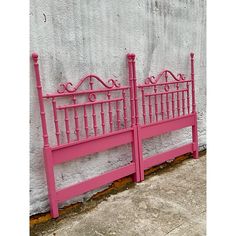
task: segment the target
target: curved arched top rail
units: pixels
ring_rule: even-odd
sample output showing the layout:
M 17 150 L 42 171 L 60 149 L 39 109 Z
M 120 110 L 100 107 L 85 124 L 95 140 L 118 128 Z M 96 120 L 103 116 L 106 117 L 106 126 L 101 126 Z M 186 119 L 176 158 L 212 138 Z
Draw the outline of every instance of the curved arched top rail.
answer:
M 175 81 L 180 82 L 185 80 L 185 78 L 184 74 L 180 73 L 176 76 L 169 70 L 166 69 L 164 70 L 155 77 L 156 76 L 151 76 L 146 78 L 145 80 L 145 84 L 150 85 L 150 84 L 154 85 L 158 84 L 158 83 L 163 76 L 164 76 L 164 77 L 166 81 L 164 82 L 168 82 L 169 74 Z
M 70 82 L 62 83 L 59 84 L 59 89 L 56 91 L 60 94 L 67 93 L 73 93 L 77 91 L 84 82 L 89 80 L 90 90 L 93 90 L 94 79 L 97 81 L 106 88 L 109 89 L 118 88 L 120 87 L 120 83 L 116 80 L 112 79 L 109 79 L 107 83 L 106 83 L 100 78 L 96 75 L 92 74 L 88 75 L 87 75 L 80 80 L 77 84 L 78 85 L 72 86 L 74 85 Z

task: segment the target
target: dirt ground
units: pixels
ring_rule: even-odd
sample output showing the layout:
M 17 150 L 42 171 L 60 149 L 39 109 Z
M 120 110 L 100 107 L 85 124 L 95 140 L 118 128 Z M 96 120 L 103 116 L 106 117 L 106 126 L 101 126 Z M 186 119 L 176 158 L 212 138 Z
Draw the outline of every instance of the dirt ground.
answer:
M 79 214 L 77 213 L 71 214 L 56 223 L 52 223 L 50 227 L 42 228 L 31 232 L 31 235 L 64 236 L 107 236 L 111 235 L 124 236 L 135 236 L 142 235 L 151 236 L 155 235 L 160 236 L 201 236 L 206 235 L 206 155 L 204 155 L 197 160 L 191 158 L 169 168 L 165 171 L 157 172 L 157 174 L 148 177 L 143 181 L 126 190 L 110 196 L 101 202 L 91 210 Z

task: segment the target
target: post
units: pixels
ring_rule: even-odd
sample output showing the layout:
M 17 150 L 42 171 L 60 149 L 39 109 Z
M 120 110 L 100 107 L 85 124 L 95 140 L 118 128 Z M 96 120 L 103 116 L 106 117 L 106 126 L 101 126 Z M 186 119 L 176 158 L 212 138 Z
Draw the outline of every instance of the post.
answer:
M 138 103 L 137 99 L 138 101 L 137 94 L 137 82 L 136 73 L 135 58 L 135 54 L 133 54 L 132 66 L 133 76 L 133 84 L 134 96 L 135 112 L 135 124 L 138 125 L 139 123 L 138 108 Z
M 195 96 L 195 91 L 194 76 L 194 53 L 190 53 L 191 61 L 191 73 L 192 89 L 192 113 L 195 113 L 196 111 Z
M 34 67 L 36 79 L 36 86 L 38 94 L 38 98 L 40 107 L 40 112 L 42 125 L 43 139 L 44 143 L 44 147 L 49 147 L 48 137 L 47 130 L 45 114 L 44 104 L 43 99 L 42 89 L 40 77 L 38 61 L 38 54 L 36 53 L 32 53 L 32 58 L 34 62 Z
M 192 132 L 193 150 L 193 156 L 196 160 L 198 157 L 198 137 L 197 120 L 197 114 L 196 110 L 195 95 L 194 72 L 194 53 L 192 53 L 190 54 L 191 60 L 191 72 L 192 90 L 192 112 L 194 115 L 194 125 L 192 127 Z
M 32 53 L 32 58 L 34 62 L 34 67 L 36 79 L 36 87 L 37 87 L 39 103 L 40 107 L 40 111 L 42 126 L 43 138 L 44 142 L 44 146 L 43 150 L 46 176 L 47 179 L 48 193 L 50 205 L 50 209 L 52 217 L 55 218 L 59 216 L 58 208 L 58 204 L 56 199 L 56 195 L 55 180 L 53 166 L 52 153 L 51 149 L 49 145 L 48 138 L 46 122 L 44 105 L 43 100 L 42 88 L 40 78 L 39 68 L 38 61 L 38 57 L 37 53 Z
M 132 159 L 135 164 L 135 173 L 133 176 L 133 181 L 138 182 L 140 182 L 141 181 L 140 176 L 140 161 L 139 148 L 138 129 L 138 124 L 137 126 L 138 120 L 136 114 L 137 114 L 135 110 L 136 110 L 135 101 L 135 91 L 134 87 L 136 84 L 136 82 L 134 82 L 134 76 L 136 80 L 136 77 L 134 67 L 135 66 L 134 62 L 135 58 L 135 54 L 127 54 L 128 64 L 129 78 L 130 96 L 131 116 L 131 127 L 133 127 L 133 134 L 132 153 Z
M 135 124 L 135 110 L 134 97 L 133 80 L 133 70 L 132 63 L 135 57 L 135 55 L 133 54 L 127 54 L 128 62 L 129 79 L 130 93 L 130 97 L 131 113 L 131 126 L 132 128 Z

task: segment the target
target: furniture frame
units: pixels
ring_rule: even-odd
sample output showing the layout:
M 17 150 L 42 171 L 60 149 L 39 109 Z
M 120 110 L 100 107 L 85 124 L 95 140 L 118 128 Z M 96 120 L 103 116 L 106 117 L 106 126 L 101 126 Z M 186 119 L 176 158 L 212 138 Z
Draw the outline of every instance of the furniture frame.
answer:
M 32 53 L 34 65 L 43 136 L 43 151 L 51 215 L 56 219 L 59 215 L 58 204 L 72 198 L 105 185 L 126 176 L 132 175 L 135 182 L 144 181 L 144 170 L 186 153 L 193 153 L 193 158 L 198 158 L 197 112 L 195 103 L 194 72 L 194 54 L 190 53 L 191 71 L 191 78 L 187 79 L 183 74 L 174 75 L 170 70 L 164 70 L 156 76 L 147 77 L 143 84 L 137 85 L 135 58 L 135 54 L 127 54 L 128 68 L 128 85 L 121 85 L 117 80 L 111 79 L 105 82 L 95 74 L 86 75 L 75 85 L 69 82 L 59 84 L 59 88 L 56 92 L 43 94 L 40 76 L 37 53 Z M 132 147 L 132 161 L 127 165 L 104 173 L 100 175 L 61 189 L 56 189 L 54 167 L 60 164 L 129 143 Z M 192 127 L 192 142 L 179 147 L 144 159 L 142 152 L 143 146 L 142 141 L 145 139 L 190 126 Z M 46 113 L 53 119 L 54 131 L 48 129 Z M 45 111 L 46 106 L 51 106 L 51 113 Z

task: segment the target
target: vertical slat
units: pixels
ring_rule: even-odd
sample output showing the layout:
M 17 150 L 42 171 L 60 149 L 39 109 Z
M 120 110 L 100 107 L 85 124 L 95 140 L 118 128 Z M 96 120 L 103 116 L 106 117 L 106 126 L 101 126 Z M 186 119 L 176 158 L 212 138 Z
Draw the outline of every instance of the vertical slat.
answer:
M 185 104 L 184 91 L 182 91 L 182 107 L 183 115 L 185 115 Z
M 169 119 L 169 97 L 168 93 L 166 93 L 166 109 L 167 119 Z M 166 70 L 165 75 L 165 83 L 169 82 L 168 81 L 168 75 Z M 169 87 L 167 84 L 167 88 L 165 85 L 165 88 L 164 88 L 166 92 L 167 92 Z
M 190 102 L 189 89 L 189 84 L 187 81 L 187 107 L 188 115 L 190 112 Z
M 173 119 L 175 116 L 175 106 L 174 93 L 172 93 L 172 113 Z
M 103 103 L 101 103 L 101 114 L 102 128 L 103 134 L 105 134 L 105 125 L 104 112 Z
M 110 131 L 111 133 L 113 131 L 113 127 L 112 114 L 111 102 L 109 101 L 108 100 L 109 117 Z M 107 95 L 108 99 L 109 100 L 110 100 L 111 95 L 109 91 L 108 91 Z
M 86 109 L 86 105 L 82 106 L 84 107 L 84 124 L 85 128 L 86 138 L 90 137 L 89 136 L 88 129 L 89 131 L 88 126 L 87 113 Z
M 164 105 L 163 98 L 163 94 L 161 94 L 161 112 L 162 120 L 164 120 Z
M 149 118 L 151 124 L 152 122 L 152 107 L 151 100 L 151 96 L 148 97 L 149 105 Z
M 125 89 L 122 90 L 123 102 L 123 110 L 124 124 L 125 128 L 127 128 L 127 113 L 126 100 L 126 96 Z
M 77 109 L 78 108 L 74 107 L 74 113 L 75 127 L 75 131 L 77 139 L 78 141 L 79 139 L 79 125 L 78 116 Z M 76 98 L 74 94 L 73 99 L 73 103 L 76 104 Z
M 54 117 L 54 121 L 56 133 L 57 145 L 60 145 L 60 133 L 59 129 L 58 120 L 56 106 L 56 100 L 53 96 L 52 103 Z
M 120 121 L 121 123 L 120 118 L 120 112 L 119 105 L 119 101 L 116 101 L 116 107 L 117 121 L 117 127 L 119 131 L 120 127 Z
M 179 88 L 179 84 L 177 82 L 176 86 L 177 92 L 177 108 L 178 116 L 180 116 L 180 104 L 179 91 L 178 92 Z
M 97 126 L 96 117 L 95 106 L 96 105 L 92 104 L 92 115 L 93 123 L 94 133 L 96 137 L 97 135 Z
M 169 118 L 169 112 L 170 114 L 169 105 L 169 95 L 170 94 L 166 93 L 166 104 L 167 116 L 168 120 Z
M 70 140 L 70 132 L 69 121 L 68 112 L 67 108 L 64 109 L 65 117 L 65 125 L 66 129 L 67 141 L 69 144 Z
M 143 118 L 144 124 L 146 124 L 146 116 L 145 101 L 144 90 L 143 86 L 141 90 L 142 94 L 142 104 Z
M 154 88 L 155 98 L 155 111 L 156 121 L 158 121 L 158 107 L 157 94 L 157 87 L 155 84 Z
M 42 88 L 41 83 L 39 70 L 38 59 L 38 55 L 36 53 L 32 53 L 32 58 L 34 62 L 34 67 L 36 79 L 36 86 L 38 94 L 39 103 L 40 107 L 40 111 L 42 127 L 43 137 L 44 143 L 44 147 L 49 147 L 48 137 L 47 130 L 46 120 L 45 113 L 43 98 Z

